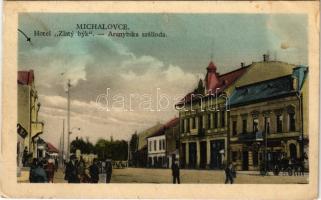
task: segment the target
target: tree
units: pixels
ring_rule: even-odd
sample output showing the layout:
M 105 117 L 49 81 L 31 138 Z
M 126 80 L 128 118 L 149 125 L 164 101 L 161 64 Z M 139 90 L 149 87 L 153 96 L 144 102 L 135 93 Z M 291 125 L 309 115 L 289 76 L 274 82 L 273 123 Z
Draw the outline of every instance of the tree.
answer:
M 86 141 L 85 141 L 81 138 L 80 138 L 76 137 L 76 139 L 72 141 L 70 145 L 70 149 L 71 153 L 75 153 L 78 148 L 81 152 L 81 153 L 86 154 L 94 153 L 94 147 L 92 143 L 91 143 L 87 137 Z
M 199 94 L 204 95 L 205 93 L 205 86 L 204 88 L 202 79 L 200 79 L 198 85 L 198 87 L 194 90 L 194 94 Z
M 102 160 L 106 160 L 108 158 L 119 161 L 122 160 L 127 160 L 128 148 L 127 142 L 123 140 L 110 140 L 110 141 L 103 139 L 99 139 L 96 143 L 94 147 L 97 154 L 98 155 L 98 159 Z
M 134 166 L 137 166 L 138 154 L 138 136 L 136 131 L 131 137 L 130 142 L 130 164 Z

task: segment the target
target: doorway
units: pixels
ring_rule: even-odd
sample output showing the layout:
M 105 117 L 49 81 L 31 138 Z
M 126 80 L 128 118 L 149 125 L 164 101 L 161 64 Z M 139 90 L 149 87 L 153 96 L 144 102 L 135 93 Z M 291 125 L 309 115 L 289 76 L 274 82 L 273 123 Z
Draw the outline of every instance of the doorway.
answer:
M 206 157 L 207 159 L 207 152 L 206 141 L 201 141 L 200 144 L 200 168 L 204 168 L 202 169 L 206 168 L 207 161 Z
M 189 144 L 189 164 L 190 168 L 196 168 L 197 156 L 197 154 L 196 143 L 194 142 L 190 143 Z
M 242 158 L 243 156 L 242 162 L 243 160 L 242 165 L 242 170 L 248 170 L 248 151 L 243 151 Z

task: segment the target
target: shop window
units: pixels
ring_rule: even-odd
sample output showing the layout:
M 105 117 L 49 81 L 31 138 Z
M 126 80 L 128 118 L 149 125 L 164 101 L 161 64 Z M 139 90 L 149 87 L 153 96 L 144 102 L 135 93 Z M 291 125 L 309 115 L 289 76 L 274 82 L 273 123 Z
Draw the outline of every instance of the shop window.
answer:
M 237 135 L 237 121 L 233 121 L 232 124 L 232 134 L 233 136 Z
M 276 118 L 277 132 L 280 133 L 283 131 L 283 115 L 279 114 L 276 116 Z

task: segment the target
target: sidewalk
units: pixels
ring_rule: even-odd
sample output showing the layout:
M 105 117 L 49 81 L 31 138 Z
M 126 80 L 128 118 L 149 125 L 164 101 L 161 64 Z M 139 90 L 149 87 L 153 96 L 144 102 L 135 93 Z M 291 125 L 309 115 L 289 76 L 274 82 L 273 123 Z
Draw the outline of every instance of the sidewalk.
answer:
M 28 167 L 22 167 L 20 171 L 20 176 L 17 176 L 17 182 L 22 183 L 30 182 L 29 181 L 29 172 L 30 168 Z
M 29 172 L 30 168 L 28 167 L 23 167 L 21 170 L 20 176 L 17 176 L 17 182 L 20 183 L 29 183 Z M 63 170 L 64 169 L 60 168 L 56 171 L 58 172 L 55 172 L 54 177 L 54 181 L 52 182 L 57 183 L 65 183 Z

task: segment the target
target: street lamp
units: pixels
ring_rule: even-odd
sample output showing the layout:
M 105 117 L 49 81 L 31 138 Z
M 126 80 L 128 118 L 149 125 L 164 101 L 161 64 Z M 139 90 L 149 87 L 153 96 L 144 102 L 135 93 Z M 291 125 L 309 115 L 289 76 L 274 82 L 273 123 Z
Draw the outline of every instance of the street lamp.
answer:
M 71 81 L 69 78 L 67 84 L 67 89 L 66 94 L 67 92 L 67 131 L 68 135 L 67 152 L 67 159 L 69 159 L 69 152 L 70 154 L 69 149 L 70 151 L 69 138 L 71 133 L 70 126 L 70 89 L 72 85 L 71 86 Z M 63 76 L 67 73 L 64 72 L 59 75 Z
M 70 151 L 70 135 L 71 135 L 73 130 L 76 129 L 79 131 L 80 131 L 80 128 L 76 127 L 74 127 L 68 132 L 67 143 L 67 159 L 69 159 Z

